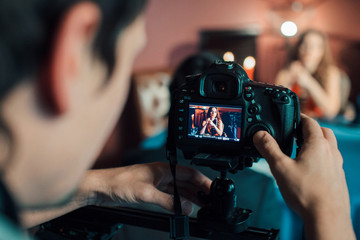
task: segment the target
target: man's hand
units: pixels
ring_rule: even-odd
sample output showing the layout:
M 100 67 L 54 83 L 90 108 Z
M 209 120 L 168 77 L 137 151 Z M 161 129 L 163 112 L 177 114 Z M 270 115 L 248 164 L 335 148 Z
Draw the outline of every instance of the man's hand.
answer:
M 256 147 L 261 154 L 267 161 L 274 176 L 281 192 L 287 204 L 303 219 L 308 239 L 355 239 L 350 216 L 350 205 L 347 185 L 344 172 L 342 166 L 343 160 L 337 146 L 337 141 L 331 129 L 321 128 L 316 121 L 302 114 L 304 144 L 296 159 L 294 160 L 285 155 L 281 150 L 272 136 L 266 132 L 262 131 L 255 134 L 253 140 Z
M 50 209 L 22 211 L 21 216 L 23 225 L 29 228 L 50 220 L 84 206 L 90 205 L 113 206 L 120 206 L 125 203 L 153 203 L 173 212 L 173 199 L 171 193 L 173 192 L 172 177 L 168 163 L 151 163 L 149 164 L 141 164 L 125 167 L 97 170 L 89 170 L 86 174 L 71 201 L 64 205 Z M 202 191 L 208 194 L 210 189 L 211 181 L 197 170 L 182 166 L 177 166 L 177 184 L 180 195 L 185 198 L 181 199 L 183 213 L 189 215 L 192 211 L 192 202 L 200 205 L 197 196 L 198 191 Z
M 138 164 L 119 168 L 89 171 L 80 188 L 82 192 L 88 194 L 88 204 L 93 204 L 105 206 L 115 206 L 124 203 L 151 203 L 156 204 L 170 211 L 173 211 L 173 198 L 171 194 L 173 191 L 173 179 L 168 163 L 151 163 L 149 164 Z M 190 214 L 192 211 L 192 204 L 188 200 L 195 203 L 200 204 L 197 198 L 198 191 L 202 191 L 208 194 L 211 184 L 211 180 L 206 177 L 198 171 L 194 169 L 182 166 L 177 166 L 177 185 L 181 196 L 187 199 L 182 201 L 183 210 L 184 214 Z

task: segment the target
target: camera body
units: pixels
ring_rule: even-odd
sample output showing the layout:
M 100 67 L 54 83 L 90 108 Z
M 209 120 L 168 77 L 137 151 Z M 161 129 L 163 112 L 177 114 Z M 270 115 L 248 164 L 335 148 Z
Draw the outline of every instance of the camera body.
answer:
M 204 73 L 187 77 L 186 83 L 176 91 L 172 96 L 169 120 L 168 153 L 176 148 L 183 152 L 185 159 L 192 159 L 198 165 L 203 165 L 215 168 L 225 169 L 230 168 L 242 168 L 238 163 L 244 159 L 256 159 L 261 157 L 253 144 L 253 135 L 260 130 L 264 130 L 270 133 L 276 140 L 283 152 L 289 156 L 292 154 L 295 138 L 299 138 L 300 111 L 298 98 L 295 93 L 287 88 L 251 81 L 242 67 L 233 62 L 217 61 Z M 223 158 L 231 160 L 223 162 Z

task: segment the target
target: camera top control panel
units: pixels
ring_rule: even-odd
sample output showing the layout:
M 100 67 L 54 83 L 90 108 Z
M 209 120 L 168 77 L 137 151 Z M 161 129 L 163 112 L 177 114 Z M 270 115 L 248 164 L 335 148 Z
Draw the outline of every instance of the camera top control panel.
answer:
M 284 115 L 282 118 L 288 117 L 287 111 L 289 111 L 288 107 L 292 108 L 292 100 L 297 97 L 293 92 L 288 89 L 279 87 L 276 87 L 266 84 L 255 83 L 250 86 L 245 86 L 243 93 L 244 105 L 247 106 L 247 112 L 243 115 L 246 115 L 245 123 L 244 124 L 248 126 L 247 134 L 249 138 L 253 136 L 257 130 L 265 130 L 275 137 L 276 137 L 271 120 L 274 120 L 278 122 L 287 121 L 281 118 L 281 114 Z M 279 115 L 279 119 L 272 119 L 268 116 L 277 112 Z

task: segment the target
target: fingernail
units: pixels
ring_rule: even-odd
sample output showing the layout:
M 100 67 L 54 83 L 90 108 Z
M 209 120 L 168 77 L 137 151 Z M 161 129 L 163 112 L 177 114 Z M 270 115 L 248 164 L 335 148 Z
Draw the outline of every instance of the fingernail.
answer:
M 265 131 L 259 131 L 255 133 L 253 137 L 253 141 L 254 143 L 259 141 L 264 137 L 266 136 L 267 132 Z

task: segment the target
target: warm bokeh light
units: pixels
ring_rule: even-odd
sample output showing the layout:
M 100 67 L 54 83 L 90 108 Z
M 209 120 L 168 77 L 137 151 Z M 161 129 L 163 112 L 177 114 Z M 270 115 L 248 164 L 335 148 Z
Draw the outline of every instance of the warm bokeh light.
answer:
M 285 21 L 281 26 L 281 32 L 284 36 L 289 37 L 295 36 L 297 32 L 298 29 L 296 24 L 294 22 L 290 21 Z
M 247 69 L 253 69 L 255 67 L 256 63 L 256 61 L 254 57 L 250 56 L 249 56 L 247 57 L 246 57 L 243 63 L 243 67 Z
M 225 52 L 223 56 L 223 60 L 226 61 L 234 61 L 235 59 L 234 54 L 232 52 L 228 51 L 229 52 Z
M 246 72 L 248 76 L 251 80 L 254 80 L 254 73 L 256 62 L 255 58 L 251 56 L 249 56 L 245 58 L 243 63 L 243 67 Z

